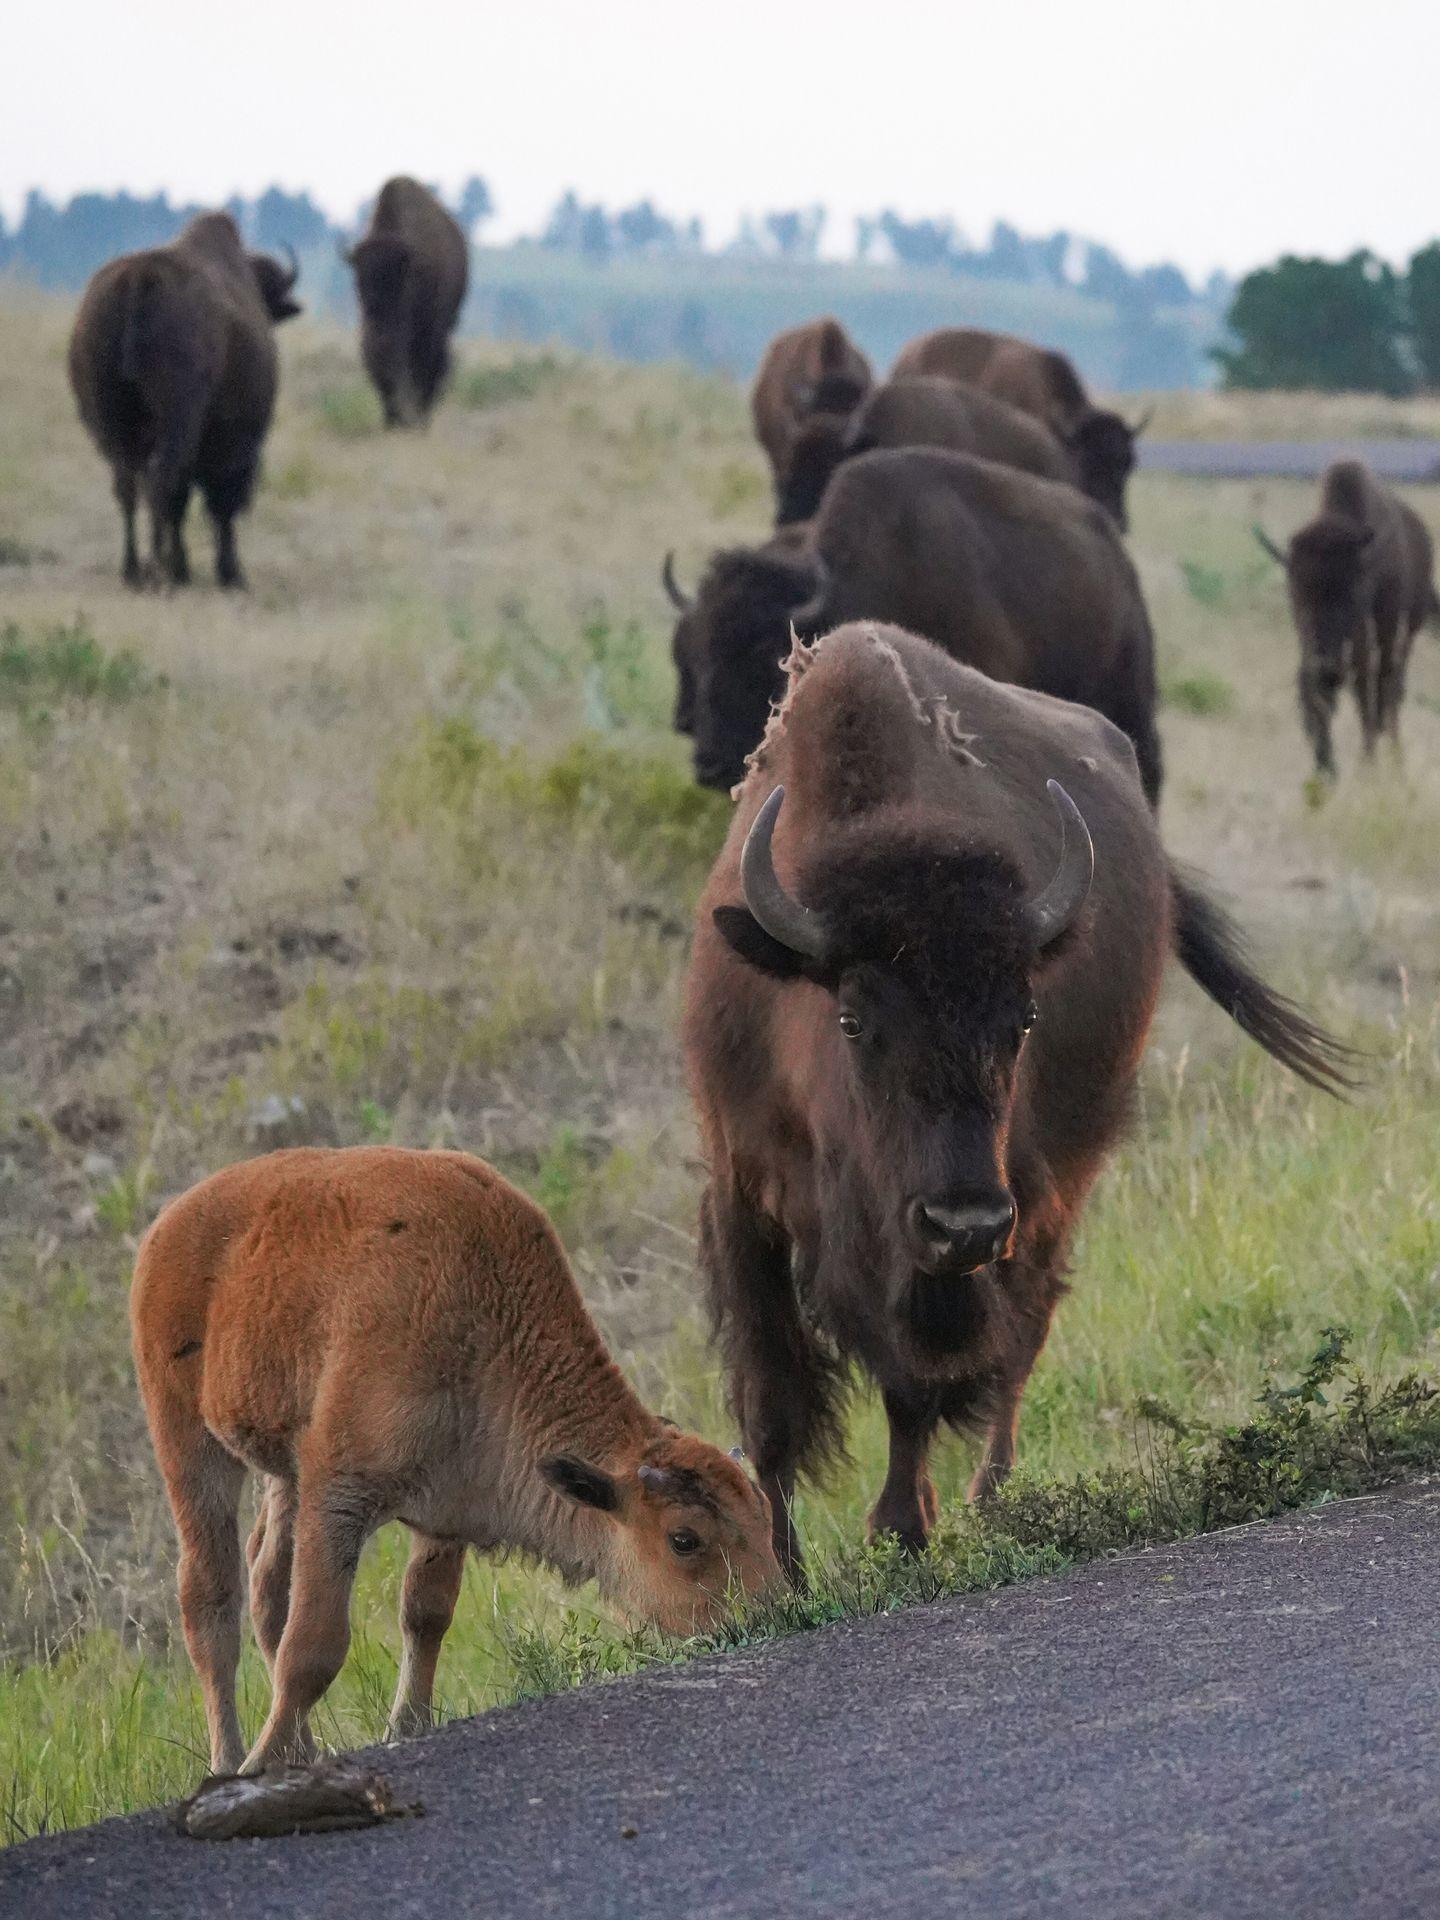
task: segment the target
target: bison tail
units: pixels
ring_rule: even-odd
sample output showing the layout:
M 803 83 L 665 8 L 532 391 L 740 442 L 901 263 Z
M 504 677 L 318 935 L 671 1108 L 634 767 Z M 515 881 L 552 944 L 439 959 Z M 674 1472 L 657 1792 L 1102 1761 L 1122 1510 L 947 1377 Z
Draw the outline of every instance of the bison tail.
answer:
M 1361 1085 L 1364 1056 L 1326 1031 L 1294 1002 L 1270 988 L 1249 965 L 1243 936 L 1227 914 L 1194 883 L 1171 870 L 1176 955 L 1195 983 L 1271 1056 L 1311 1085 L 1341 1098 Z
M 119 370 L 124 379 L 135 382 L 143 377 L 153 357 L 149 351 L 153 302 L 159 287 L 158 275 L 141 265 L 128 279 L 119 346 Z

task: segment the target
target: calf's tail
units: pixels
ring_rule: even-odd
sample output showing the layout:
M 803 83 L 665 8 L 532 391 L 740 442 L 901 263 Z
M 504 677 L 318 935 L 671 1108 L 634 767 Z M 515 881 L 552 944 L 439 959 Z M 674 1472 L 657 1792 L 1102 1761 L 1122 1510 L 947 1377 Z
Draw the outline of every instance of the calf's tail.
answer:
M 1191 977 L 1262 1049 L 1310 1084 L 1341 1098 L 1361 1085 L 1364 1056 L 1313 1021 L 1301 1007 L 1266 984 L 1248 963 L 1243 936 L 1228 915 L 1195 882 L 1171 870 L 1176 956 Z

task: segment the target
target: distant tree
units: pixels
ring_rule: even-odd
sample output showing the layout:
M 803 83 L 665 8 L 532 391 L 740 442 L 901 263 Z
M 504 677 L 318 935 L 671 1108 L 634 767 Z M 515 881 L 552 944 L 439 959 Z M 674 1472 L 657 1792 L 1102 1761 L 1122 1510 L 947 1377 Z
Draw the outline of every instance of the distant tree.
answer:
M 764 228 L 774 250 L 785 260 L 812 260 L 816 257 L 826 219 L 825 209 L 817 204 L 807 208 L 777 211 L 764 215 Z
M 578 244 L 581 254 L 593 262 L 604 262 L 612 252 L 613 240 L 611 221 L 601 205 L 597 204 L 582 210 L 578 233 Z
M 1407 298 L 1411 341 L 1422 381 L 1429 388 L 1440 388 L 1440 241 L 1434 241 L 1413 255 L 1409 263 L 1407 282 Z
M 1143 269 L 1139 277 L 1141 287 L 1147 298 L 1147 304 L 1159 307 L 1183 306 L 1190 304 L 1194 296 L 1184 273 L 1172 263 L 1161 263 Z
M 629 208 L 623 209 L 615 216 L 615 227 L 620 247 L 631 252 L 654 252 L 674 250 L 678 236 L 674 222 L 658 213 L 648 198 Z
M 477 175 L 471 175 L 465 182 L 461 190 L 456 208 L 456 217 L 467 234 L 473 237 L 477 228 L 494 214 L 495 208 L 486 180 Z
M 948 218 L 905 220 L 890 208 L 881 213 L 876 224 L 888 243 L 897 261 L 905 265 L 922 268 L 943 265 L 956 253 L 957 237 L 953 222 Z
M 1226 322 L 1238 345 L 1211 350 L 1228 387 L 1405 393 L 1413 384 L 1399 348 L 1405 320 L 1401 283 L 1393 271 L 1365 250 L 1339 262 L 1285 255 L 1276 265 L 1251 272 L 1239 285 Z
M 277 186 L 270 186 L 254 204 L 248 224 L 253 246 L 262 251 L 275 251 L 288 245 L 299 251 L 321 248 L 329 243 L 332 232 L 329 221 L 307 192 L 290 193 Z

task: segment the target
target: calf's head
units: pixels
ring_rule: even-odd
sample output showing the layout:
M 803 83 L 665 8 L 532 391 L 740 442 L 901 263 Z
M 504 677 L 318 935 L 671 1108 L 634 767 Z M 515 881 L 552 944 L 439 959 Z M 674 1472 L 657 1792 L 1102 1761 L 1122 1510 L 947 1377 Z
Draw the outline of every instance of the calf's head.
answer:
M 1034 989 L 1084 905 L 1093 873 L 1093 850 L 1085 822 L 1068 794 L 1053 780 L 1048 788 L 1061 825 L 1061 845 L 1053 877 L 1028 898 L 1015 863 L 995 849 L 968 847 L 948 816 L 871 813 L 840 829 L 801 866 L 804 902 L 779 882 L 770 847 L 785 789 L 777 787 L 756 817 L 741 858 L 744 905 L 716 909 L 716 926 L 740 958 L 767 975 L 820 988 L 806 1042 L 815 1109 L 810 1118 L 823 1153 L 838 1169 L 837 1190 L 858 1191 L 890 1257 L 884 1262 L 897 1307 L 911 1295 L 915 1278 L 958 1279 L 1004 1257 L 1018 1222 L 1006 1158 L 1020 1056 L 1037 1014 Z
M 630 1620 L 679 1635 L 705 1631 L 721 1622 L 734 1595 L 757 1596 L 778 1585 L 782 1575 L 772 1547 L 770 1504 L 738 1459 L 691 1434 L 671 1429 L 652 1442 L 630 1470 L 613 1472 L 566 1454 L 551 1456 L 540 1465 L 543 1479 L 561 1497 L 594 1510 L 609 1521 L 595 1572 L 603 1593 Z

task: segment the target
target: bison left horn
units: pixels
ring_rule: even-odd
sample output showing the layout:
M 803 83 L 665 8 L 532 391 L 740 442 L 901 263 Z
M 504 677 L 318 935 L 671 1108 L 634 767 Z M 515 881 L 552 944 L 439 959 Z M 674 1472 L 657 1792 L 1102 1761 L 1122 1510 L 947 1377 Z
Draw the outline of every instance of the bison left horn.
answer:
M 300 263 L 292 245 L 287 241 L 282 243 L 283 250 L 288 260 L 288 277 L 285 282 L 282 290 L 287 293 L 295 286 L 300 274 Z
M 662 568 L 662 580 L 666 593 L 677 610 L 683 613 L 691 611 L 695 604 L 692 596 L 688 595 L 679 586 L 674 573 L 674 549 L 667 551 Z
M 789 894 L 779 880 L 774 868 L 772 840 L 785 792 L 783 785 L 776 787 L 763 804 L 748 833 L 741 856 L 742 893 L 750 913 L 761 928 L 784 947 L 797 954 L 818 961 L 823 960 L 828 947 L 823 919 Z
M 1067 791 L 1054 779 L 1047 781 L 1047 788 L 1061 823 L 1061 850 L 1055 874 L 1045 888 L 1025 905 L 1024 916 L 1038 949 L 1042 949 L 1059 937 L 1073 922 L 1084 903 L 1092 883 L 1094 868 L 1093 842 L 1083 815 Z

